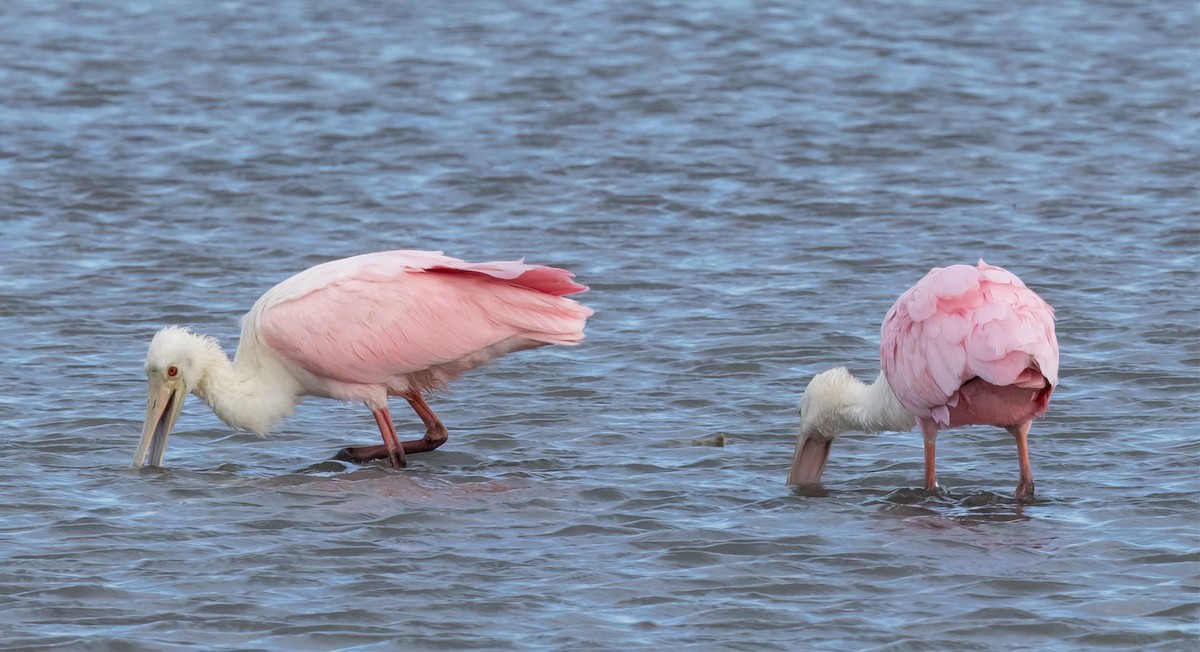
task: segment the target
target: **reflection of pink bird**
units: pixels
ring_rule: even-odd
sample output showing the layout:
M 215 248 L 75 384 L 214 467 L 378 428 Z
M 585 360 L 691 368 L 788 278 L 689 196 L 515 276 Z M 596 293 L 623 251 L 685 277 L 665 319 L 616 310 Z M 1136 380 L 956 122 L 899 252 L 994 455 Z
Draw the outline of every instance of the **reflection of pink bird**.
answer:
M 341 450 L 337 458 L 357 462 L 387 457 L 396 468 L 405 466 L 405 454 L 433 450 L 447 439 L 446 429 L 421 396 L 444 386 L 463 372 L 510 352 L 551 344 L 577 344 L 583 337 L 583 326 L 593 311 L 564 296 L 586 290 L 565 270 L 516 262 L 467 263 L 432 251 L 391 251 L 326 262 L 295 275 L 266 292 L 243 318 L 241 340 L 232 362 L 213 339 L 178 327 L 164 328 L 153 337 L 145 362 L 149 391 L 146 421 L 133 466 L 161 466 L 168 437 L 189 391 L 203 399 L 225 423 L 264 434 L 306 395 L 365 403 L 372 410 L 385 444 Z M 405 397 L 427 429 L 423 439 L 399 442 L 387 408 L 388 395 Z
M 813 377 L 801 400 L 801 425 L 788 484 L 819 483 L 833 439 L 845 431 L 911 430 L 915 420 L 925 436 L 925 490 L 936 490 L 935 441 L 940 428 L 977 424 L 1003 426 L 1017 439 L 1020 479 L 1015 493 L 1018 500 L 1032 497 L 1034 490 L 1027 449 L 1027 436 L 1033 417 L 1043 415 L 1058 379 L 1059 356 L 1052 308 L 1012 273 L 980 261 L 977 267 L 962 265 L 934 269 L 901 296 L 888 313 L 882 326 L 881 375 L 869 386 L 851 377 L 846 368 L 836 368 Z

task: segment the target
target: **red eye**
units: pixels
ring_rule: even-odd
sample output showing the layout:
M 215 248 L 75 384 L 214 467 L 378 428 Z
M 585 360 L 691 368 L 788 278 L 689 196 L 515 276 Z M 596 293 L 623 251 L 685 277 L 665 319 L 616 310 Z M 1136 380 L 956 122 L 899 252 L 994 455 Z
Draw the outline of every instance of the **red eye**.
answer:
M 177 376 L 179 372 L 178 368 L 173 365 L 167 368 L 166 372 L 168 377 L 173 378 Z

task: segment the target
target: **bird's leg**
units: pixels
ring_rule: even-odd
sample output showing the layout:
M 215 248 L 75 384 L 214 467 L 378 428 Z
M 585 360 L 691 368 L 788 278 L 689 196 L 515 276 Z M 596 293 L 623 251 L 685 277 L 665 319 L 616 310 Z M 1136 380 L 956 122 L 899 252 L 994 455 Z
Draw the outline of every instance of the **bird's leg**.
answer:
M 407 464 L 404 451 L 399 441 L 387 408 L 385 406 L 372 411 L 379 427 L 386 451 L 386 455 L 394 468 L 405 468 Z
M 936 438 L 938 430 L 936 422 L 926 419 L 920 419 L 920 426 L 923 434 L 924 446 L 925 490 L 931 492 L 939 490 L 936 473 Z
M 1028 453 L 1027 438 L 1031 425 L 1030 420 L 1018 425 L 1006 427 L 1009 433 L 1013 435 L 1016 440 L 1017 445 L 1019 468 L 1019 481 L 1015 493 L 1015 498 L 1020 501 L 1029 500 L 1034 496 L 1034 485 Z
M 334 459 L 356 463 L 364 463 L 375 459 L 390 458 L 393 466 L 402 469 L 406 464 L 405 455 L 435 450 L 448 439 L 448 431 L 420 395 L 416 393 L 403 395 L 426 426 L 426 433 L 422 439 L 399 441 L 386 407 L 373 411 L 385 444 L 341 449 Z
M 448 438 L 448 432 L 437 416 L 418 393 L 403 395 L 426 426 L 425 436 L 421 439 L 401 442 L 404 452 L 408 454 L 431 451 L 443 444 Z
M 388 458 L 394 468 L 406 468 L 405 449 L 399 441 L 386 406 L 372 410 L 384 442 L 383 445 L 344 448 L 338 452 L 334 459 L 356 463 L 363 463 L 376 459 Z

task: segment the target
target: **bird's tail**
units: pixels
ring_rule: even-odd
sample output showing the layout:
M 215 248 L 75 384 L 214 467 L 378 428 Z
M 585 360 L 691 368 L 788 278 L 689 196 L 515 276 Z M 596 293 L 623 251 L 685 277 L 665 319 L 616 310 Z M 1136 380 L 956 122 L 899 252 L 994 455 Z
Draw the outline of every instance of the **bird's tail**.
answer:
M 472 274 L 486 276 L 552 296 L 563 296 L 587 291 L 587 286 L 573 281 L 574 273 L 564 269 L 523 263 L 523 261 L 497 261 L 482 263 L 469 263 L 455 259 L 445 259 L 449 262 L 425 268 L 425 272 L 445 274 Z
M 817 439 L 801 434 L 797 441 L 792 464 L 787 481 L 787 485 L 810 485 L 819 483 L 831 449 L 832 440 L 825 440 Z
M 564 269 L 526 264 L 522 261 L 496 261 L 484 263 L 468 263 L 454 259 L 444 259 L 450 262 L 428 267 L 424 272 L 440 275 L 467 275 L 503 282 L 502 287 L 520 288 L 520 292 L 508 292 L 495 287 L 490 294 L 495 303 L 489 306 L 488 318 L 516 329 L 523 338 L 536 345 L 549 344 L 577 345 L 584 337 L 583 331 L 587 318 L 593 314 L 593 310 L 565 296 L 586 291 L 588 286 L 573 282 L 573 273 Z M 530 348 L 527 344 L 515 348 Z

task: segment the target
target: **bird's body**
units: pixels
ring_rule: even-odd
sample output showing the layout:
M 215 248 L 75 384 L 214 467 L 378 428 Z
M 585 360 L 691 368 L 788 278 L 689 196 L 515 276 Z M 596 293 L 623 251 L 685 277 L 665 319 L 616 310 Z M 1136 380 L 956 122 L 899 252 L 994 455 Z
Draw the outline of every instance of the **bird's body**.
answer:
M 345 459 L 360 461 L 384 456 L 403 466 L 404 453 L 435 449 L 447 434 L 422 397 L 475 367 L 510 352 L 551 344 L 577 344 L 583 337 L 584 322 L 593 311 L 564 296 L 587 289 L 572 281 L 570 271 L 516 262 L 467 263 L 432 251 L 388 251 L 332 261 L 305 270 L 269 289 L 243 318 L 241 341 L 232 362 L 213 340 L 174 326 L 161 331 L 152 340 L 145 365 L 152 388 L 145 432 L 134 463 L 160 464 L 167 434 L 182 402 L 181 387 L 198 395 L 229 425 L 264 434 L 304 397 L 313 396 L 365 403 L 374 413 L 385 445 L 344 450 Z M 405 397 L 426 424 L 426 438 L 410 442 L 397 441 L 387 410 L 388 395 Z M 177 381 L 179 386 L 168 392 L 154 391 Z
M 1009 271 L 979 261 L 978 266 L 959 265 L 934 269 L 898 299 L 885 318 L 881 331 L 881 373 L 874 385 L 864 386 L 841 368 L 814 377 L 801 402 L 802 427 L 789 477 L 789 484 L 815 483 L 820 479 L 832 440 L 845 431 L 907 430 L 919 424 L 925 440 L 926 489 L 936 489 L 935 442 L 939 429 L 974 424 L 1004 426 L 1017 440 L 1021 476 L 1016 495 L 1025 499 L 1034 493 L 1025 440 L 1032 420 L 1044 413 L 1058 378 L 1059 357 L 1052 308 Z

